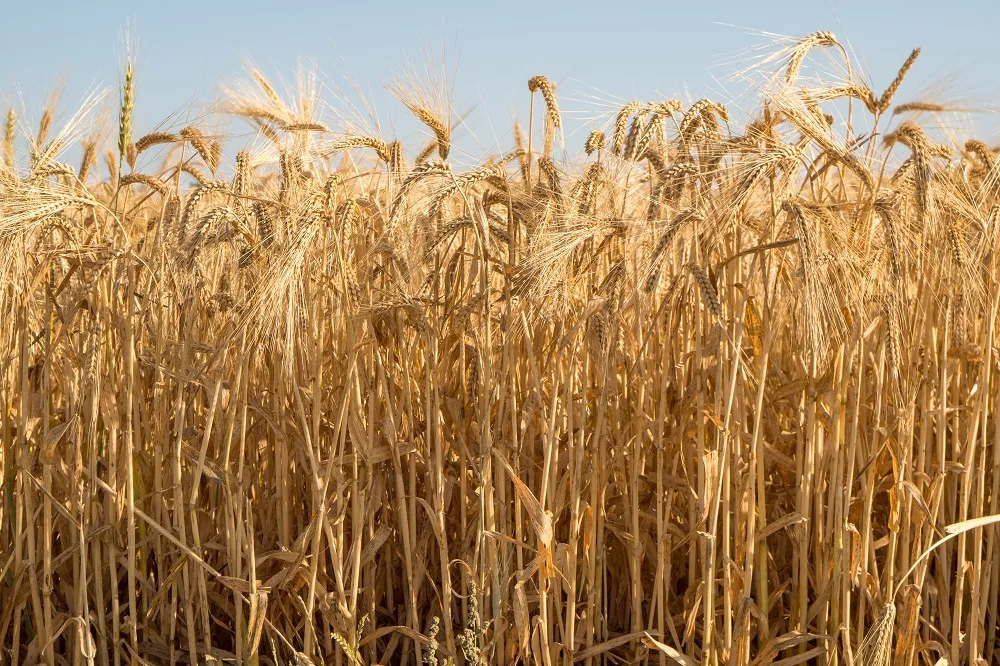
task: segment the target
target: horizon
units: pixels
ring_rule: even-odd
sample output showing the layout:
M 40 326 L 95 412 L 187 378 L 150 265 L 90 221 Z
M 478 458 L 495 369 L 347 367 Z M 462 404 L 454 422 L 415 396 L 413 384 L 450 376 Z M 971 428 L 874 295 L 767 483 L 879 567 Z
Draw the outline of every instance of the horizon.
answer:
M 502 15 L 489 15 L 491 30 L 475 30 L 484 20 L 481 9 L 456 11 L 457 2 L 397 7 L 395 20 L 378 23 L 374 43 L 370 31 L 343 27 L 374 23 L 377 9 L 350 5 L 303 7 L 310 21 L 269 10 L 264 3 L 217 3 L 194 12 L 195 3 L 181 2 L 170 15 L 156 16 L 154 10 L 111 2 L 94 9 L 56 2 L 57 11 L 38 21 L 40 8 L 18 4 L 9 18 L 22 29 L 0 47 L 0 94 L 30 128 L 36 125 L 47 100 L 60 85 L 64 86 L 56 118 L 64 120 L 76 109 L 88 89 L 110 87 L 110 102 L 116 99 L 126 40 L 134 41 L 136 61 L 136 135 L 209 114 L 225 86 L 246 78 L 244 63 L 251 60 L 277 85 L 293 80 L 300 63 L 314 62 L 325 88 L 320 98 L 337 107 L 337 88 L 357 87 L 365 99 L 353 94 L 355 106 L 375 109 L 381 130 L 406 142 L 423 133 L 386 89 L 391 79 L 404 71 L 407 60 L 424 49 L 446 64 L 454 93 L 453 116 L 457 121 L 455 160 L 472 165 L 483 153 L 507 149 L 514 120 L 525 121 L 528 109 L 527 79 L 541 73 L 554 82 L 567 120 L 566 145 L 576 149 L 590 129 L 630 99 L 680 98 L 687 104 L 705 96 L 738 107 L 746 85 L 724 79 L 758 53 L 777 49 L 773 35 L 795 38 L 819 30 L 831 30 L 847 45 L 877 92 L 886 86 L 914 46 L 924 51 L 896 99 L 942 101 L 976 112 L 937 120 L 945 130 L 994 142 L 998 127 L 992 110 L 1000 89 L 988 67 L 988 20 L 969 21 L 958 11 L 939 18 L 921 10 L 930 3 L 908 4 L 815 3 L 808 5 L 783 1 L 750 8 L 730 1 L 711 7 L 669 7 L 646 3 L 632 8 L 642 22 L 623 16 L 611 23 L 582 4 L 576 13 L 552 6 L 532 7 L 535 18 L 529 22 L 526 1 L 513 2 Z M 27 59 L 14 57 L 40 38 L 45 33 L 51 46 Z M 988 17 L 1000 18 L 1000 8 L 980 2 L 963 3 Z M 528 23 L 528 39 L 513 39 L 519 23 Z M 879 24 L 892 18 L 900 29 L 885 31 Z M 222 120 L 238 138 L 245 127 Z M 671 30 L 670 23 L 680 19 L 686 30 Z M 596 38 L 602 48 L 587 48 Z

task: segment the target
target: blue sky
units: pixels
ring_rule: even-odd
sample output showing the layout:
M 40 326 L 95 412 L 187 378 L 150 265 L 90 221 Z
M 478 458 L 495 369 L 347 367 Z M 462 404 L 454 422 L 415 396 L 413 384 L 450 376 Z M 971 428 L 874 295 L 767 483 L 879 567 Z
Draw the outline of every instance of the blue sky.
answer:
M 331 81 L 342 82 L 345 74 L 362 86 L 377 108 L 388 106 L 383 84 L 400 71 L 405 56 L 429 41 L 437 51 L 443 46 L 455 74 L 455 105 L 460 112 L 476 106 L 468 122 L 480 144 L 492 149 L 493 136 L 505 133 L 515 112 L 526 115 L 528 77 L 542 73 L 557 83 L 564 110 L 590 113 L 587 99 L 620 100 L 662 97 L 727 97 L 721 79 L 731 67 L 719 66 L 743 50 L 766 41 L 758 31 L 800 36 L 819 29 L 831 30 L 851 46 L 879 92 L 888 82 L 914 45 L 924 51 L 898 99 L 940 95 L 968 105 L 989 106 L 1000 94 L 1000 77 L 995 70 L 995 28 L 1000 22 L 1000 1 L 791 1 L 783 0 L 687 2 L 553 2 L 509 0 L 498 2 L 313 2 L 273 3 L 254 1 L 142 3 L 92 0 L 37 2 L 13 1 L 2 13 L 6 25 L 0 45 L 0 97 L 37 114 L 54 85 L 64 83 L 63 109 L 68 111 L 92 83 L 114 84 L 118 80 L 124 32 L 129 25 L 138 42 L 137 132 L 141 134 L 169 114 L 200 108 L 218 93 L 218 85 L 240 77 L 243 57 L 251 57 L 268 75 L 291 77 L 300 58 L 313 58 Z M 388 127 L 396 122 L 391 111 L 381 118 Z

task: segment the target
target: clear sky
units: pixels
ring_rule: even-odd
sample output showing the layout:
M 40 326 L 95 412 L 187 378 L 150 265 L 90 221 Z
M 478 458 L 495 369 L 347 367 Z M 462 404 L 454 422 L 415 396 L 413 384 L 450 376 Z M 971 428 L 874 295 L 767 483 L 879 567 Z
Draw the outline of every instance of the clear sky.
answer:
M 556 83 L 565 111 L 587 111 L 589 98 L 620 101 L 668 96 L 694 99 L 705 96 L 726 100 L 723 77 L 734 54 L 765 41 L 760 30 L 797 37 L 821 29 L 831 30 L 852 48 L 879 92 L 914 46 L 924 47 L 921 57 L 897 100 L 934 95 L 982 107 L 1000 99 L 1000 75 L 996 67 L 996 30 L 1000 22 L 1000 0 L 826 0 L 769 0 L 546 2 L 541 0 L 380 2 L 298 0 L 281 4 L 254 0 L 145 2 L 108 0 L 44 1 L 6 0 L 0 49 L 0 97 L 37 114 L 55 84 L 66 83 L 62 109 L 69 110 L 91 84 L 115 84 L 119 76 L 123 34 L 128 26 L 138 39 L 137 133 L 148 131 L 167 115 L 199 108 L 217 95 L 218 85 L 240 77 L 244 57 L 251 57 L 269 76 L 292 78 L 298 60 L 312 57 L 332 82 L 341 82 L 345 73 L 365 88 L 376 106 L 386 107 L 385 83 L 400 70 L 406 55 L 428 42 L 444 48 L 456 77 L 456 108 L 460 112 L 475 106 L 468 123 L 483 146 L 493 148 L 493 134 L 505 133 L 515 112 L 526 115 L 528 77 L 543 73 Z M 390 128 L 395 122 L 391 111 L 382 119 Z

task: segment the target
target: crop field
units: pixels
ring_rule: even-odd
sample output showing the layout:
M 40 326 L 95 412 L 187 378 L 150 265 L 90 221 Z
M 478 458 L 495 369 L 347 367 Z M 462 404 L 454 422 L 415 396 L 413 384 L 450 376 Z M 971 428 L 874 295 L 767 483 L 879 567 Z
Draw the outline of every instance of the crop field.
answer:
M 140 68 L 126 55 L 119 87 L 94 91 L 74 108 L 51 104 L 34 116 L 13 108 L 0 123 L 0 464 L 0 665 L 180 664 L 461 666 L 465 664 L 720 666 L 980 666 L 1000 664 L 1000 356 L 1000 152 L 957 130 L 956 109 L 932 99 L 896 99 L 920 52 L 902 53 L 895 81 L 870 81 L 833 33 L 777 40 L 736 76 L 755 92 L 739 101 L 643 99 L 599 111 L 582 133 L 567 133 L 559 88 L 541 75 L 518 91 L 531 113 L 497 132 L 502 148 L 468 160 L 453 147 L 462 126 L 444 70 L 415 66 L 385 87 L 416 128 L 405 142 L 330 100 L 318 74 L 304 69 L 287 91 L 252 66 L 194 120 L 136 128 Z

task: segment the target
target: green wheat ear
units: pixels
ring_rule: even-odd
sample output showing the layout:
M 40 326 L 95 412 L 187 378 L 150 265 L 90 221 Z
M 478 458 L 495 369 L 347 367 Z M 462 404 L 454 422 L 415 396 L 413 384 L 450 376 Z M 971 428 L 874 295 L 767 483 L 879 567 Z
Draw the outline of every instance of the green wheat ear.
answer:
M 331 632 L 332 638 L 341 648 L 351 661 L 351 662 L 357 666 L 363 666 L 360 657 L 357 652 L 347 639 L 341 634 L 337 632 Z
M 118 150 L 120 163 L 127 155 L 131 144 L 133 107 L 134 103 L 134 65 L 130 57 L 126 63 L 125 75 L 119 119 Z

